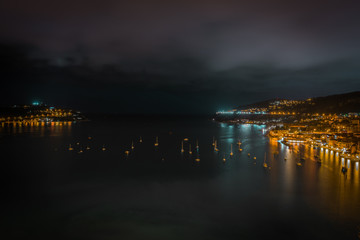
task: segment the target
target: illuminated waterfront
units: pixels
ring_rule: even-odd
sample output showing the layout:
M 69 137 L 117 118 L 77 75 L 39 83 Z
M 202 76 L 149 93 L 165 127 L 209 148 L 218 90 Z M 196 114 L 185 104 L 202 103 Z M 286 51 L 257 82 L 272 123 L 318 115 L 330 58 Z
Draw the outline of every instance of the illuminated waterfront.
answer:
M 221 239 L 225 238 L 244 239 L 283 237 L 343 239 L 356 238 L 358 233 L 360 209 L 359 162 L 343 160 L 336 153 L 297 144 L 291 149 L 275 140 L 265 136 L 261 125 L 230 125 L 199 118 L 139 119 L 126 118 L 102 120 L 72 124 L 54 124 L 30 127 L 0 128 L 1 146 L 4 156 L 13 156 L 3 163 L 7 179 L 7 200 L 9 208 L 5 212 L 8 229 L 22 236 L 48 237 L 53 239 L 76 238 L 102 238 L 106 237 L 140 239 L 150 234 L 158 239 L 182 239 L 189 234 L 193 238 Z M 217 140 L 219 152 L 215 152 L 212 145 L 213 137 Z M 264 170 L 262 163 L 266 152 L 268 168 Z M 300 167 L 296 165 L 301 154 L 305 159 Z M 349 167 L 346 175 L 341 172 L 341 166 Z M 243 150 L 239 153 L 237 145 L 239 139 Z M 315 156 L 320 155 L 322 163 L 318 165 Z M 183 144 L 185 151 L 181 154 L 181 142 L 188 138 Z M 195 151 L 196 139 L 199 144 L 199 152 Z M 231 143 L 235 154 L 230 157 Z M 73 146 L 74 151 L 69 151 L 69 143 Z M 157 136 L 159 145 L 154 147 Z M 189 143 L 193 153 L 189 154 Z M 135 147 L 131 151 L 132 141 Z M 125 151 L 131 152 L 126 157 Z M 225 154 L 226 162 L 222 160 Z

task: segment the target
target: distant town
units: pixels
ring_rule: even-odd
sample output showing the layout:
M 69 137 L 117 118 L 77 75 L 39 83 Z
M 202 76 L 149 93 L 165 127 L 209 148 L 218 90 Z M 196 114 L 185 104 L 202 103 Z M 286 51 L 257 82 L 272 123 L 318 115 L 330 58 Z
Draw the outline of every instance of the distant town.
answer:
M 50 124 L 70 124 L 73 122 L 87 120 L 79 111 L 75 111 L 71 109 L 55 107 L 56 106 L 49 106 L 43 103 L 35 101 L 31 104 L 27 105 L 14 105 L 10 107 L 0 108 L 0 126 L 4 127 L 7 126 L 34 126 Z
M 293 144 L 301 144 L 308 145 L 314 148 L 319 148 L 323 151 L 329 151 L 355 161 L 359 161 L 360 149 L 360 111 L 358 102 L 360 98 L 358 93 L 352 93 L 347 96 L 342 95 L 338 100 L 337 104 L 332 106 L 327 106 L 326 110 L 332 109 L 334 113 L 329 113 L 320 112 L 325 109 L 318 106 L 320 101 L 317 99 L 295 100 L 277 99 L 249 105 L 226 111 L 218 111 L 214 117 L 214 120 L 231 124 L 253 124 L 266 125 L 265 131 L 271 139 L 279 141 L 291 148 Z M 352 112 L 341 113 L 342 107 L 346 109 L 355 110 Z M 320 109 L 319 112 L 314 112 L 313 109 Z M 336 96 L 329 96 L 331 102 L 332 97 L 336 99 Z M 320 99 L 326 102 L 327 99 Z

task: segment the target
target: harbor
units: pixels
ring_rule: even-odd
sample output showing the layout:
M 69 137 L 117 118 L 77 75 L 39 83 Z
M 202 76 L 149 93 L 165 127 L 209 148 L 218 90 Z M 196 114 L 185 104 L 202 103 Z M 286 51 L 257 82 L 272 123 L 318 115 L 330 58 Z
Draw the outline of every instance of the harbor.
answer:
M 24 230 L 37 229 L 38 225 L 49 226 L 51 232 L 57 231 L 63 218 L 79 218 L 88 229 L 86 233 L 77 228 L 77 223 L 70 221 L 68 226 L 77 234 L 88 236 L 106 227 L 86 221 L 90 217 L 97 221 L 105 221 L 109 227 L 119 220 L 123 225 L 131 217 L 139 230 L 145 230 L 152 223 L 142 219 L 146 218 L 162 223 L 164 216 L 159 208 L 180 216 L 182 220 L 165 218 L 176 226 L 187 225 L 186 233 L 195 233 L 201 229 L 208 229 L 221 218 L 226 222 L 237 221 L 251 224 L 240 226 L 241 230 L 256 238 L 265 236 L 249 227 L 262 218 L 271 219 L 276 216 L 277 221 L 285 223 L 284 215 L 291 214 L 295 219 L 286 226 L 292 228 L 302 225 L 304 235 L 311 236 L 315 232 L 328 237 L 352 236 L 357 233 L 358 203 L 360 181 L 359 162 L 350 161 L 328 151 L 295 144 L 290 148 L 273 138 L 269 138 L 262 130 L 265 126 L 253 125 L 230 125 L 214 122 L 207 119 L 159 119 L 155 121 L 130 118 L 111 120 L 94 119 L 77 124 L 15 128 L 23 130 L 15 133 L 7 128 L 0 128 L 0 141 L 3 154 L 12 154 L 12 159 L 5 164 L 6 173 L 11 176 L 11 189 L 23 189 L 25 185 L 34 190 L 21 198 L 13 193 L 6 196 L 12 209 L 22 206 L 24 197 L 37 209 L 45 209 L 37 212 L 38 221 L 30 221 L 29 210 L 15 215 Z M 217 218 L 200 226 L 190 220 L 196 216 L 200 220 L 204 208 Z M 282 236 L 282 232 L 270 230 L 267 235 Z M 226 224 L 221 227 L 223 233 L 232 229 Z M 329 230 L 327 221 L 332 221 L 335 231 Z M 42 205 L 42 198 L 47 198 L 51 205 Z M 316 161 L 317 154 L 321 160 L 321 165 Z M 35 230 L 34 235 L 40 236 L 41 232 Z M 333 199 L 326 203 L 321 199 Z M 342 167 L 346 167 L 347 171 L 342 173 Z M 51 220 L 51 228 L 47 223 Z M 145 226 L 138 225 L 141 221 Z M 118 218 L 111 218 L 115 214 Z

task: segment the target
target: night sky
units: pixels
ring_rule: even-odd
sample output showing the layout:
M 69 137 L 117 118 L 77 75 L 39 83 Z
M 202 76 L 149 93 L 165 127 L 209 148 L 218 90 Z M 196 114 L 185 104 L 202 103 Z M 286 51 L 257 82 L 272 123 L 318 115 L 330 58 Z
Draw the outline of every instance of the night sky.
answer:
M 0 26 L 1 84 L 6 93 L 0 95 L 1 105 L 11 105 L 17 103 L 31 103 L 34 99 L 50 104 L 72 107 L 87 112 L 118 113 L 157 113 L 206 114 L 240 105 L 273 98 L 303 98 L 336 94 L 360 90 L 360 1 L 299 0 L 193 1 L 180 0 L 166 1 L 138 0 L 125 1 L 113 0 L 72 1 L 44 0 L 5 1 L 0 2 Z

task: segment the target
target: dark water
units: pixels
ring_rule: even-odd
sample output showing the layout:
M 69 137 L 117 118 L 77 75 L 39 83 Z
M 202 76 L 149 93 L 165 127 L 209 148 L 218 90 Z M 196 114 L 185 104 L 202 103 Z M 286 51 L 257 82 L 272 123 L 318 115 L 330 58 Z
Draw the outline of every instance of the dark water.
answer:
M 277 142 L 269 140 L 261 131 L 263 126 L 250 125 L 232 126 L 217 123 L 201 118 L 152 118 L 142 119 L 125 118 L 96 120 L 71 125 L 15 128 L 0 128 L 3 195 L 3 234 L 10 234 L 10 239 L 35 237 L 41 239 L 270 239 L 358 239 L 360 228 L 360 212 L 359 163 L 343 161 L 350 167 L 346 176 L 340 172 L 342 162 L 337 155 L 299 146 L 301 153 L 306 159 L 301 167 L 296 165 L 300 155 Z M 188 153 L 188 143 L 184 143 L 185 153 L 180 154 L 181 140 L 188 137 L 194 151 L 191 157 Z M 220 152 L 213 152 L 212 140 L 213 136 L 218 139 Z M 136 147 L 127 158 L 124 152 L 130 149 L 132 139 Z M 322 166 L 315 162 L 314 154 L 320 154 L 323 161 Z M 262 165 L 265 152 L 270 169 L 264 169 Z M 239 138 L 242 142 L 243 152 L 239 152 L 236 143 Z M 159 148 L 154 148 L 155 136 L 159 136 Z M 229 156 L 231 143 L 233 144 L 234 156 Z M 196 138 L 199 142 L 199 152 L 195 151 Z M 75 151 L 68 151 L 69 144 L 73 145 Z M 144 143 L 138 143 L 140 134 Z M 101 150 L 103 143 L 107 151 Z M 84 153 L 77 153 L 81 147 Z M 198 156 L 201 162 L 194 162 Z M 222 162 L 225 154 L 226 162 Z M 88 145 L 91 149 L 85 150 Z

